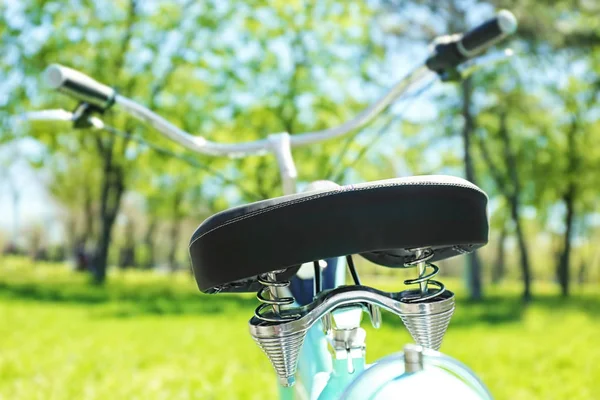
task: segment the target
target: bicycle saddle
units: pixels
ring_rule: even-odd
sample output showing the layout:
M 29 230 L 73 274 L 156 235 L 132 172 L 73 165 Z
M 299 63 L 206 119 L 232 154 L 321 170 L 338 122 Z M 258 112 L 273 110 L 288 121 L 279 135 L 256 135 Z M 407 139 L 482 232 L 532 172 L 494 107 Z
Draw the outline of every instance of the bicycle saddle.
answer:
M 435 251 L 432 261 L 444 259 L 473 250 L 486 244 L 488 239 L 487 195 L 474 184 L 456 177 L 431 175 L 391 179 L 313 191 L 270 199 L 232 208 L 216 214 L 205 220 L 193 234 L 189 248 L 195 279 L 201 291 L 207 293 L 256 291 L 260 286 L 255 279 L 260 274 L 278 271 L 283 279 L 294 274 L 301 264 L 327 258 L 358 254 L 377 264 L 389 267 L 400 267 L 413 256 L 408 250 L 427 246 Z

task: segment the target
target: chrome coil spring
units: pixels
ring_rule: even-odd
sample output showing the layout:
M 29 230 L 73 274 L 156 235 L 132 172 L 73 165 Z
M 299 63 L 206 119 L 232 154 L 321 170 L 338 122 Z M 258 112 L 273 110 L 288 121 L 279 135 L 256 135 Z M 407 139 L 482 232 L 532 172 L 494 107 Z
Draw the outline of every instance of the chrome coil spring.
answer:
M 281 309 L 281 307 L 293 304 L 295 300 L 293 297 L 279 297 L 277 289 L 285 288 L 290 285 L 290 280 L 277 281 L 276 274 L 284 271 L 275 271 L 273 272 L 259 275 L 257 281 L 263 286 L 258 292 L 256 297 L 262 304 L 256 308 L 254 314 L 256 318 L 266 322 L 277 323 L 290 321 L 298 319 L 301 315 L 293 314 Z
M 425 302 L 437 297 L 446 291 L 445 285 L 439 281 L 431 279 L 439 273 L 439 267 L 433 264 L 428 262 L 434 255 L 433 249 L 419 249 L 415 251 L 417 254 L 413 260 L 404 263 L 404 268 L 419 267 L 419 278 L 409 279 L 404 281 L 404 285 L 419 285 L 419 289 L 412 291 L 413 295 L 404 299 L 405 302 L 414 303 Z M 430 272 L 427 274 L 427 268 L 430 268 Z

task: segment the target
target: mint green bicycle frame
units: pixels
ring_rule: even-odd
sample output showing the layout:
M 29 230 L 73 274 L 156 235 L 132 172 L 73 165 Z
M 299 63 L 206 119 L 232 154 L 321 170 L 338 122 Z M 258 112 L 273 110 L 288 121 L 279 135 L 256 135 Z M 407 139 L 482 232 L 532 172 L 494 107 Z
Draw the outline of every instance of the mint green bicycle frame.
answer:
M 280 400 L 315 400 L 338 399 L 349 385 L 366 367 L 364 356 L 351 359 L 353 366 L 353 372 L 349 374 L 348 361 L 333 359 L 328 349 L 328 344 L 321 322 L 317 322 L 307 333 L 301 352 L 298 364 L 297 381 L 293 387 L 279 387 Z M 335 277 L 335 286 L 344 285 L 346 278 L 346 262 L 344 256 L 337 259 L 337 267 Z

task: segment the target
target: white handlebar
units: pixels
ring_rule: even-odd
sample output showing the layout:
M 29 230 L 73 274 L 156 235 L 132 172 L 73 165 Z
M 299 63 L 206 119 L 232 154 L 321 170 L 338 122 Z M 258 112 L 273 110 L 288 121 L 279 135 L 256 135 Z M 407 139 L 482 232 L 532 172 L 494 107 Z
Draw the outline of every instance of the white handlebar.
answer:
M 435 50 L 426 61 L 424 65 L 414 70 L 394 86 L 377 101 L 350 120 L 336 127 L 318 131 L 295 134 L 285 140 L 287 148 L 316 143 L 344 135 L 365 125 L 413 86 L 430 75 L 435 75 L 432 71 L 444 76 L 456 70 L 460 65 L 491 44 L 513 32 L 516 27 L 516 19 L 509 11 L 501 11 L 497 16 L 465 34 L 446 37 L 436 45 Z M 195 136 L 182 130 L 144 106 L 116 93 L 113 89 L 97 81 L 78 71 L 59 65 L 50 65 L 46 72 L 46 79 L 51 87 L 64 92 L 99 111 L 106 110 L 113 102 L 138 119 L 152 126 L 165 136 L 191 150 L 199 153 L 217 156 L 224 155 L 237 157 L 253 154 L 259 154 L 271 151 L 277 153 L 280 146 L 274 144 L 288 133 L 273 134 L 266 138 L 251 142 L 226 144 L 212 142 L 200 136 Z M 47 117 L 64 119 L 65 115 L 54 114 Z M 466 49 L 473 54 L 464 54 L 461 50 Z M 280 139 L 268 139 L 273 136 Z M 91 125 L 98 126 L 97 122 Z
M 144 106 L 126 97 L 117 94 L 112 97 L 115 104 L 132 116 L 153 127 L 165 136 L 192 151 L 203 154 L 218 156 L 242 157 L 253 154 L 262 154 L 274 151 L 274 141 L 267 138 L 245 143 L 218 143 L 212 142 L 200 136 L 196 136 L 184 131 Z M 316 143 L 345 135 L 350 132 L 365 125 L 397 99 L 415 85 L 429 76 L 436 75 L 423 66 L 414 70 L 394 86 L 378 100 L 352 119 L 336 127 L 318 131 L 290 135 L 289 146 L 296 147 Z M 51 87 L 60 89 L 56 82 L 71 82 L 73 87 L 69 93 L 75 91 L 74 97 L 81 98 L 77 91 L 81 89 L 87 94 L 86 83 L 93 82 L 97 85 L 102 85 L 81 73 L 62 66 L 53 65 L 49 69 L 53 72 L 45 75 L 54 78 L 51 83 Z M 42 119 L 43 115 L 51 116 L 39 111 L 36 119 Z M 63 111 L 62 120 L 68 120 L 67 111 Z M 52 120 L 58 116 L 55 111 Z M 92 125 L 99 127 L 98 121 Z
M 147 108 L 123 96 L 117 95 L 115 99 L 115 103 L 133 116 L 153 127 L 170 139 L 195 152 L 216 156 L 225 155 L 232 157 L 239 157 L 252 154 L 262 154 L 272 150 L 272 142 L 266 138 L 251 142 L 226 144 L 212 142 L 200 136 L 195 136 L 182 130 L 165 119 Z M 382 97 L 351 120 L 339 126 L 323 130 L 290 135 L 290 146 L 296 147 L 320 142 L 344 135 L 365 125 L 413 86 L 428 76 L 436 75 L 424 67 L 420 67 L 412 72 L 393 87 Z
M 192 151 L 215 156 L 221 155 L 240 156 L 248 154 L 253 154 L 265 152 L 269 149 L 269 145 L 268 140 L 264 139 L 252 142 L 235 144 L 224 144 L 211 142 L 200 136 L 195 136 L 179 128 L 147 108 L 125 97 L 117 95 L 115 99 L 115 103 L 131 115 L 148 124 L 155 128 L 165 136 Z
M 300 146 L 320 142 L 344 135 L 369 123 L 375 117 L 402 95 L 408 91 L 412 86 L 430 76 L 436 75 L 424 66 L 416 69 L 390 89 L 381 98 L 352 119 L 339 126 L 323 130 L 298 134 L 291 136 L 292 146 Z

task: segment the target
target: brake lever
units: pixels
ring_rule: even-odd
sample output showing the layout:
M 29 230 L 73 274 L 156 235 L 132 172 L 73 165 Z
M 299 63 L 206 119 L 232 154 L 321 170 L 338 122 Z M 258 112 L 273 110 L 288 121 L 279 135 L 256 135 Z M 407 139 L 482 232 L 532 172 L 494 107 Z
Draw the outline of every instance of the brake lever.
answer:
M 106 127 L 104 123 L 100 118 L 92 116 L 90 114 L 86 109 L 86 108 L 79 105 L 73 113 L 62 109 L 55 109 L 35 111 L 27 112 L 16 116 L 16 122 L 37 121 L 57 121 L 72 122 L 74 128 L 86 128 L 103 129 Z
M 88 103 L 82 102 L 81 101 L 73 112 L 73 116 L 72 119 L 74 128 L 89 128 L 93 126 L 90 120 L 92 112 L 96 110 Z
M 508 48 L 500 51 L 489 54 L 483 55 L 472 59 L 459 65 L 459 66 L 451 70 L 447 70 L 440 74 L 440 78 L 443 82 L 460 81 L 467 78 L 475 72 L 485 67 L 507 61 L 514 55 L 514 51 Z
M 92 113 L 97 112 L 103 112 L 95 106 L 85 102 L 81 102 L 77 107 L 72 114 L 73 127 L 76 129 L 81 128 L 90 128 L 101 129 L 105 128 L 104 122 L 100 118 L 92 116 Z
M 73 113 L 67 111 L 62 109 L 50 109 L 48 110 L 44 110 L 25 112 L 14 117 L 17 122 L 36 121 L 73 121 Z
M 477 57 L 460 65 L 458 68 L 457 68 L 462 80 L 466 78 L 475 72 L 485 67 L 497 64 L 508 61 L 514 55 L 514 51 L 508 47 L 507 49 L 489 54 Z

